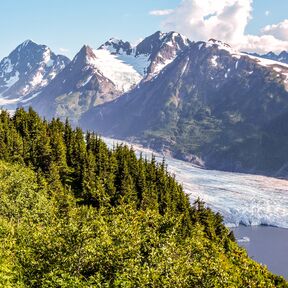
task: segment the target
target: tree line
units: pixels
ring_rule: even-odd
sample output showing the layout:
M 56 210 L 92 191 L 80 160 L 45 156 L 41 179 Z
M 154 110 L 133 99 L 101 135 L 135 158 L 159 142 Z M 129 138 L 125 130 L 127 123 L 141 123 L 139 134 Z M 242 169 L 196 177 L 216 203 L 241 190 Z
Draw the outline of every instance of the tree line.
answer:
M 43 120 L 31 107 L 27 112 L 20 107 L 12 117 L 5 110 L 0 113 L 0 235 L 3 244 L 0 248 L 0 283 L 4 287 L 278 287 L 287 287 L 283 278 L 272 275 L 263 267 L 249 259 L 246 254 L 237 244 L 232 233 L 224 226 L 222 216 L 213 212 L 198 199 L 192 206 L 182 188 L 168 172 L 165 162 L 157 163 L 154 156 L 151 160 L 141 157 L 137 158 L 132 148 L 125 145 L 116 145 L 111 149 L 93 132 L 84 133 L 80 128 L 72 128 L 68 120 L 63 124 L 59 119 Z

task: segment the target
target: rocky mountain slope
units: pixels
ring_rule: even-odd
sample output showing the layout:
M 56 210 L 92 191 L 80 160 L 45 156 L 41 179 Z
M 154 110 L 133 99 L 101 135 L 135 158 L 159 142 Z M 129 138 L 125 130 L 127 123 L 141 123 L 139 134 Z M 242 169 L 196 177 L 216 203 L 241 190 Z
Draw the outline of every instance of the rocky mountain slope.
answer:
M 157 32 L 145 39 L 135 47 L 128 42 L 112 38 L 95 50 L 85 45 L 73 60 L 42 92 L 39 96 L 26 104 L 32 106 L 43 116 L 50 118 L 56 116 L 63 119 L 69 117 L 76 125 L 80 116 L 85 112 L 98 105 L 115 99 L 134 88 L 141 82 L 147 81 L 160 73 L 164 67 L 170 63 L 192 43 L 189 40 L 176 32 L 166 33 Z
M 174 32 L 166 33 L 156 32 L 134 47 L 128 42 L 112 38 L 97 49 L 84 45 L 72 61 L 63 56 L 57 56 L 46 46 L 27 41 L 18 46 L 11 54 L 0 62 L 0 106 L 9 109 L 14 109 L 18 106 L 32 107 L 46 118 L 59 117 L 63 119 L 69 117 L 73 124 L 98 131 L 103 134 L 123 138 L 131 138 L 158 150 L 170 153 L 177 157 L 194 162 L 209 168 L 270 174 L 287 177 L 288 173 L 288 132 L 286 125 L 288 118 L 288 65 L 284 63 L 288 58 L 286 51 L 280 54 L 252 55 L 235 51 L 227 44 L 212 39 L 207 42 L 190 42 L 186 37 Z
M 250 54 L 250 55 L 266 59 L 280 62 L 288 64 L 288 53 L 287 51 L 283 51 L 279 54 L 275 54 L 275 53 L 271 51 L 272 52 L 270 52 L 266 54 L 261 55 L 261 54 L 254 53 Z
M 46 45 L 39 45 L 30 40 L 27 40 L 20 45 L 0 62 L 0 104 L 6 106 L 4 107 L 13 109 L 19 101 L 25 102 L 34 97 L 54 79 L 57 74 L 71 61 L 67 57 L 60 55 L 55 55 Z
M 200 42 L 192 44 L 190 48 L 180 55 L 157 76 L 150 81 L 142 82 L 139 86 L 117 100 L 104 104 L 85 113 L 80 122 L 82 126 L 110 136 L 135 139 L 158 150 L 171 151 L 175 156 L 200 163 L 204 163 L 207 168 L 211 168 L 234 171 L 245 171 L 278 175 L 288 175 L 287 167 L 288 159 L 288 131 L 284 129 L 288 114 L 288 66 L 274 61 L 251 56 L 235 51 L 228 45 L 212 39 L 208 43 Z
M 101 71 L 94 66 L 94 61 L 96 60 L 96 56 L 93 51 L 89 46 L 84 46 L 69 64 L 59 74 L 38 96 L 26 105 L 30 105 L 40 113 L 40 115 L 50 118 L 56 116 L 64 119 L 68 117 L 76 124 L 79 116 L 82 112 L 87 110 L 97 104 L 100 104 L 106 101 L 114 99 L 122 93 L 111 80 L 105 77 Z

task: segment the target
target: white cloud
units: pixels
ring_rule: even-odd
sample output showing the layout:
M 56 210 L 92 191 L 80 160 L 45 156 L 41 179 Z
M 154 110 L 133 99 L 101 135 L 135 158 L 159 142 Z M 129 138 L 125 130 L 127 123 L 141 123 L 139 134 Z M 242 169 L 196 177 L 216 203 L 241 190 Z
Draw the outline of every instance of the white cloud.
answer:
M 265 15 L 268 16 L 270 15 L 270 11 L 268 9 L 266 12 L 265 10 Z
M 59 48 L 59 51 L 62 53 L 68 53 L 69 51 L 69 49 L 65 48 Z
M 210 38 L 215 38 L 224 40 L 230 43 L 233 43 L 243 36 L 245 28 L 250 18 L 251 6 L 251 0 L 205 0 L 207 1 L 199 0 L 183 0 L 179 7 L 177 7 L 171 15 L 167 17 L 167 18 L 163 24 L 163 27 L 168 30 L 175 30 L 189 36 L 194 40 L 207 40 Z
M 236 47 L 240 50 L 248 52 L 256 52 L 264 54 L 265 53 L 272 51 L 276 53 L 278 52 L 279 53 L 285 50 L 288 50 L 288 42 L 278 39 L 271 35 L 264 35 L 260 36 L 250 35 L 246 35 L 245 39 L 244 37 L 244 42 L 239 44 Z
M 155 16 L 164 16 L 172 14 L 174 10 L 170 9 L 166 9 L 164 10 L 154 10 L 149 12 L 150 15 Z
M 262 33 L 268 35 L 272 35 L 277 38 L 284 41 L 288 41 L 288 19 L 284 20 L 284 21 L 277 24 L 269 25 L 265 27 L 262 29 Z
M 252 18 L 252 8 L 253 0 L 190 0 L 182 0 L 181 4 L 168 15 L 162 24 L 162 28 L 167 31 L 173 30 L 184 34 L 194 41 L 205 40 L 212 38 L 218 39 L 230 44 L 234 47 L 243 51 L 268 52 L 272 50 L 279 52 L 283 50 L 288 50 L 288 20 L 278 24 L 265 27 L 262 31 L 260 35 L 246 35 L 245 30 L 249 22 Z

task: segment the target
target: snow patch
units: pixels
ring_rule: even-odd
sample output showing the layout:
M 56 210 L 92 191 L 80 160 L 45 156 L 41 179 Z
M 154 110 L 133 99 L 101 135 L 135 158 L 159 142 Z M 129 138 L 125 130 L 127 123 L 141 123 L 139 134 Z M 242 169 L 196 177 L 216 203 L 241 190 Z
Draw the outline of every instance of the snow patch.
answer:
M 49 75 L 49 77 L 51 80 L 55 78 L 57 74 L 56 71 L 52 71 Z
M 158 63 L 156 67 L 154 68 L 153 75 L 157 75 L 161 70 L 163 73 L 163 69 L 172 62 L 174 62 L 172 61 L 176 58 L 170 58 L 172 59 L 167 59 L 163 62 L 162 63 Z
M 30 83 L 32 86 L 36 86 L 40 84 L 41 84 L 41 83 L 43 79 L 43 75 L 40 71 L 36 71 L 38 72 L 35 74 L 30 82 Z
M 133 69 L 143 77 L 147 74 L 147 69 L 151 63 L 151 62 L 148 55 L 143 55 L 141 54 L 136 56 L 132 55 L 122 54 L 120 54 L 115 57 L 124 63 L 133 67 Z
M 26 103 L 35 98 L 41 93 L 41 92 L 42 91 L 38 92 L 29 97 L 25 99 L 21 100 L 21 103 Z
M 187 61 L 186 62 L 182 69 L 180 76 L 181 78 L 183 76 L 187 68 L 189 62 L 189 58 L 185 60 Z
M 288 69 L 288 64 L 287 64 L 280 62 L 268 59 L 263 58 L 250 55 L 243 53 L 241 53 L 241 56 L 245 56 L 256 62 L 259 65 L 266 67 L 271 67 L 276 66 L 280 67 L 278 69 L 281 67 Z
M 204 43 L 200 43 L 198 46 L 198 49 L 201 50 L 201 49 L 205 44 Z
M 90 76 L 82 83 L 81 83 L 80 87 L 84 87 L 85 86 L 89 83 L 93 76 L 92 74 L 91 76 Z
M 8 58 L 4 58 L 1 67 L 2 65 L 4 74 L 6 73 L 8 74 L 12 72 L 14 67 L 12 64 L 10 59 Z
M 50 60 L 46 62 L 46 67 L 50 68 L 51 67 L 54 65 L 54 62 L 51 58 Z
M 19 73 L 20 72 L 16 71 L 14 76 L 11 76 L 8 80 L 4 81 L 6 82 L 5 86 L 8 88 L 12 87 L 19 79 Z
M 137 70 L 129 63 L 125 63 L 123 57 L 117 57 L 117 55 L 113 55 L 107 50 L 105 49 L 93 50 L 96 57 L 94 58 L 90 58 L 89 64 L 93 66 L 103 73 L 104 76 L 112 81 L 116 86 L 118 90 L 125 92 L 129 91 L 132 87 L 139 83 L 142 79 L 141 74 L 137 72 Z
M 217 67 L 218 65 L 217 60 L 219 57 L 215 55 L 211 58 L 211 62 L 212 66 Z
M 50 59 L 51 61 L 51 50 L 47 47 L 46 47 L 44 52 L 43 55 L 43 59 L 44 63 L 47 63 L 45 64 L 49 63 Z

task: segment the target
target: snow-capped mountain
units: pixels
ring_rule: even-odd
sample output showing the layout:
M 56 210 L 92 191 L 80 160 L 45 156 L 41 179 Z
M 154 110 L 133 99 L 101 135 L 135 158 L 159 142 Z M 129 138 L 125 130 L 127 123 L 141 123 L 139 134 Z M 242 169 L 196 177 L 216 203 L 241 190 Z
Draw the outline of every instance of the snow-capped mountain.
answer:
M 0 106 L 10 109 L 20 106 L 31 106 L 45 118 L 59 117 L 63 119 L 69 117 L 74 124 L 119 138 L 131 137 L 158 150 L 170 152 L 176 157 L 203 164 L 207 167 L 233 171 L 246 171 L 288 176 L 288 129 L 286 124 L 288 120 L 288 64 L 280 63 L 288 60 L 288 53 L 283 52 L 278 55 L 272 53 L 262 56 L 256 54 L 252 55 L 233 50 L 229 45 L 213 39 L 207 42 L 190 42 L 186 37 L 174 32 L 166 33 L 156 32 L 134 47 L 128 42 L 112 38 L 95 50 L 85 44 L 72 61 L 63 56 L 57 56 L 46 46 L 27 41 L 20 45 L 7 57 L 0 62 Z
M 143 82 L 137 87 L 117 100 L 99 106 L 85 113 L 79 123 L 85 128 L 93 129 L 105 135 L 120 138 L 132 138 L 159 150 L 170 151 L 174 156 L 199 162 L 200 157 L 207 167 L 233 171 L 257 171 L 263 173 L 277 173 L 281 175 L 288 175 L 286 167 L 288 162 L 288 133 L 275 127 L 285 127 L 288 119 L 288 65 L 234 51 L 230 46 L 224 43 L 212 39 L 208 42 L 201 42 L 193 43 L 157 76 L 150 81 Z M 284 141 L 274 141 L 280 138 Z
M 189 47 L 192 43 L 189 39 L 184 36 L 180 34 L 175 32 L 163 33 L 159 31 L 148 37 L 138 44 L 135 50 L 135 56 L 138 57 L 141 55 L 146 55 L 148 64 L 145 69 L 145 73 L 146 79 L 150 80 L 152 78 L 162 71 L 162 69 L 175 60 L 175 58 Z
M 283 63 L 288 64 L 288 53 L 287 51 L 283 51 L 279 54 L 277 54 L 271 51 L 272 52 L 270 52 L 266 54 L 261 55 L 261 54 L 254 53 L 250 53 L 250 55 L 262 58 L 271 60 L 276 61 Z
M 0 62 L 0 104 L 10 107 L 15 106 L 15 104 L 21 100 L 26 101 L 30 98 L 35 97 L 39 91 L 48 85 L 55 77 L 70 61 L 67 57 L 60 55 L 55 55 L 46 45 L 39 45 L 30 40 L 27 40 L 20 45 L 12 52 Z
M 112 38 L 104 44 L 97 50 L 107 50 L 119 60 L 126 64 L 131 66 L 144 78 L 145 78 L 157 75 L 166 65 L 170 63 L 192 43 L 186 37 L 176 32 L 164 33 L 159 31 L 146 38 L 136 46 L 134 48 L 129 42 L 125 42 Z
M 147 81 L 156 76 L 170 63 L 180 54 L 191 45 L 191 41 L 176 32 L 166 33 L 157 32 L 145 39 L 135 47 L 128 42 L 112 38 L 97 49 L 93 49 L 85 45 L 67 67 L 38 95 L 37 99 L 31 101 L 25 104 L 34 106 L 38 112 L 44 116 L 49 117 L 55 116 L 64 118 L 67 117 L 77 121 L 81 114 L 93 107 L 112 100 L 130 91 L 143 81 Z
M 112 53 L 111 54 L 117 55 L 118 54 L 122 54 L 131 55 L 133 51 L 133 48 L 131 44 L 127 41 L 125 42 L 122 40 L 114 38 L 110 38 L 109 40 L 99 47 L 99 49 L 103 49 L 108 50 Z
M 114 99 L 122 93 L 113 82 L 104 75 L 102 71 L 99 70 L 96 64 L 98 59 L 93 50 L 93 49 L 86 45 L 84 45 L 74 58 L 36 98 L 26 104 L 27 105 L 31 105 L 42 115 L 49 118 L 56 116 L 64 119 L 68 116 L 75 124 L 81 113 L 95 106 Z

